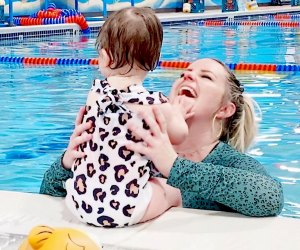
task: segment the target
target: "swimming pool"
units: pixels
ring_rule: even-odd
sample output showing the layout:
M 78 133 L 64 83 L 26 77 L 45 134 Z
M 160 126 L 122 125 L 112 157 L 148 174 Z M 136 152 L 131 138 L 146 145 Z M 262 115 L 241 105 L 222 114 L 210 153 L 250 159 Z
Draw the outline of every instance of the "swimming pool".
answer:
M 0 189 L 27 192 L 38 192 L 42 177 L 44 172 L 66 147 L 73 128 L 74 120 L 79 107 L 84 105 L 92 80 L 99 75 L 96 67 L 84 65 L 66 66 L 25 66 L 18 64 L 0 64 L 0 91 L 1 95 L 0 104 L 2 111 L 0 122 Z M 285 196 L 285 207 L 281 215 L 300 218 L 300 124 L 299 120 L 300 108 L 300 74 L 296 72 L 271 73 L 267 74 L 259 73 L 237 72 L 238 76 L 245 85 L 246 91 L 254 97 L 261 107 L 263 115 L 263 119 L 260 125 L 260 132 L 256 143 L 249 152 L 253 156 L 263 163 L 271 175 L 275 176 L 283 183 Z M 200 27 L 196 21 L 191 23 L 164 27 L 164 41 L 162 53 L 162 60 L 175 60 L 192 61 L 200 57 L 213 57 L 229 63 L 243 62 L 254 63 L 276 63 L 280 64 L 291 63 L 299 64 L 300 58 L 300 38 L 299 29 L 295 28 L 236 26 L 238 27 Z M 49 57 L 78 58 L 92 58 L 97 56 L 94 46 L 96 33 L 88 37 L 63 37 L 33 38 L 21 41 L 0 41 L 0 52 L 2 56 Z M 167 94 L 173 81 L 177 78 L 181 71 L 172 69 L 158 69 L 148 75 L 145 86 L 149 88 L 162 91 Z

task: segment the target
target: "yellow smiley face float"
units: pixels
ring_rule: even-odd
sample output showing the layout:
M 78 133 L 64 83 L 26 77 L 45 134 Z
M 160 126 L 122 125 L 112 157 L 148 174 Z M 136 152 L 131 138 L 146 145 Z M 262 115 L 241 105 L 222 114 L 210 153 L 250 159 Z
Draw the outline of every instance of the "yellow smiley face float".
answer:
M 28 237 L 24 240 L 22 244 L 19 248 L 19 250 L 58 250 L 62 249 L 73 250 L 99 250 L 102 248 L 96 244 L 89 236 L 82 232 L 78 230 L 69 228 L 53 228 L 46 226 L 35 226 L 31 231 Z

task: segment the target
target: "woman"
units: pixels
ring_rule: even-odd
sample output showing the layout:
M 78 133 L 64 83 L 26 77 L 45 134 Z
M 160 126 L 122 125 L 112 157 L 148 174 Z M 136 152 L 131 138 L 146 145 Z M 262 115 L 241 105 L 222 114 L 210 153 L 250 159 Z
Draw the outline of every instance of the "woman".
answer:
M 128 148 L 144 154 L 153 161 L 158 170 L 168 179 L 168 184 L 181 190 L 183 207 L 237 212 L 249 216 L 272 216 L 277 215 L 281 212 L 283 205 L 283 194 L 281 184 L 270 176 L 258 161 L 243 153 L 254 138 L 256 130 L 254 114 L 251 99 L 243 94 L 243 89 L 233 73 L 221 62 L 211 59 L 201 59 L 191 64 L 184 72 L 179 80 L 173 85 L 170 95 L 170 102 L 180 98 L 180 103 L 190 111 L 187 121 L 189 129 L 189 135 L 180 145 L 172 146 L 166 133 L 164 117 L 154 108 L 155 120 L 143 116 L 150 127 L 151 133 L 131 124 L 131 128 L 138 136 L 142 137 L 145 143 L 129 144 Z M 76 120 L 76 126 L 65 154 L 52 165 L 50 169 L 46 171 L 40 192 L 57 196 L 65 196 L 63 182 L 72 175 L 70 169 L 75 158 L 80 158 L 85 156 L 76 150 L 78 145 L 91 139 L 84 131 L 90 128 L 92 124 L 80 124 L 83 111 L 82 108 Z

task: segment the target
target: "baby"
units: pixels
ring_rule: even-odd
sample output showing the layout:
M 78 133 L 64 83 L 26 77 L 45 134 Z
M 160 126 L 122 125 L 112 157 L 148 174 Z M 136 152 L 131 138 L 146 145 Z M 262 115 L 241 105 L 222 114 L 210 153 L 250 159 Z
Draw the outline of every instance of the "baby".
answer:
M 167 130 L 170 140 L 174 144 L 180 143 L 188 133 L 188 128 L 185 120 L 186 112 L 178 105 L 171 105 L 163 94 L 159 92 L 147 91 L 143 86 L 143 82 L 148 72 L 154 70 L 159 60 L 163 36 L 162 26 L 155 14 L 150 8 L 144 8 L 130 7 L 116 12 L 109 16 L 101 28 L 97 37 L 96 44 L 99 54 L 99 68 L 105 79 L 101 80 L 95 79 L 87 99 L 86 110 L 83 122 L 93 122 L 93 127 L 86 133 L 93 134 L 93 139 L 81 145 L 79 150 L 86 154 L 84 158 L 78 158 L 74 163 L 72 169 L 74 177 L 66 182 L 67 197 L 66 202 L 69 209 L 82 221 L 92 225 L 104 227 L 121 227 L 146 221 L 158 216 L 172 206 L 177 206 L 181 201 L 180 191 L 167 185 L 165 180 L 160 178 L 152 178 L 155 168 L 152 163 L 144 156 L 127 149 L 125 145 L 131 141 L 140 141 L 127 127 L 128 121 L 140 123 L 147 129 L 147 124 L 136 115 L 142 111 L 152 115 L 152 109 L 154 105 L 160 108 L 167 121 Z

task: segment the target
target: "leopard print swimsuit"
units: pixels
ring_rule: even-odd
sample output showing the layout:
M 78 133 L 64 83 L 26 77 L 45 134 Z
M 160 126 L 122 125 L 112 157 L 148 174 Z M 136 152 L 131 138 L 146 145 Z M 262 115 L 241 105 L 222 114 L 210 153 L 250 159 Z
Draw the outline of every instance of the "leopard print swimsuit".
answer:
M 153 105 L 166 103 L 168 100 L 162 93 L 145 91 L 143 87 L 139 85 L 134 85 L 129 87 L 125 90 L 119 90 L 112 88 L 106 80 L 95 80 L 91 89 L 99 94 L 98 100 L 90 106 L 87 106 L 83 122 L 93 121 L 94 127 L 86 132 L 94 135 L 93 139 L 87 143 L 81 145 L 80 150 L 86 153 L 86 157 L 76 160 L 72 168 L 73 173 L 73 177 L 66 182 L 67 197 L 66 198 L 67 205 L 72 212 L 82 221 L 96 226 L 107 227 L 120 227 L 137 223 L 142 217 L 151 199 L 152 190 L 150 185 L 147 183 L 152 173 L 155 169 L 149 160 L 137 153 L 127 150 L 125 146 L 128 141 L 139 141 L 127 128 L 127 123 L 129 119 L 133 119 L 137 123 L 142 123 L 144 128 L 148 126 L 133 112 L 126 107 L 125 103 L 144 105 Z

